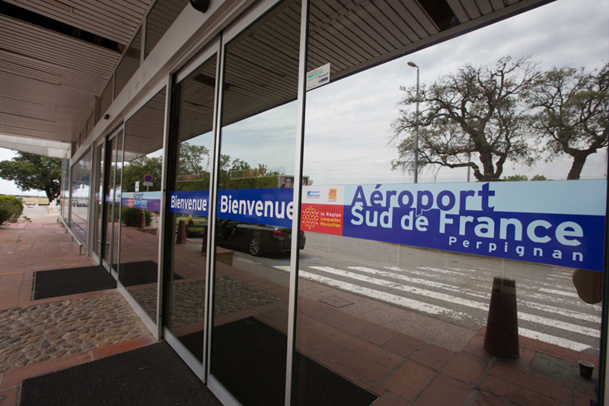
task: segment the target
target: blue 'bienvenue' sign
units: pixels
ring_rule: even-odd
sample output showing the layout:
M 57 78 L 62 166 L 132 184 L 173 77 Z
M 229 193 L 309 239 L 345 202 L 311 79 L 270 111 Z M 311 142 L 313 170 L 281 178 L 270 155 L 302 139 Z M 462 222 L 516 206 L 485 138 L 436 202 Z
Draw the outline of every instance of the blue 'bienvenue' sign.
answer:
M 293 194 L 293 189 L 285 188 L 273 188 L 269 189 L 232 189 L 218 190 L 218 201 L 217 214 L 219 218 L 236 220 L 255 223 L 287 227 L 291 227 L 294 213 Z M 197 216 L 208 217 L 209 191 L 175 191 L 170 194 L 169 208 L 170 212 L 196 215 Z
M 187 214 L 204 217 L 208 217 L 208 209 L 209 191 L 205 190 L 196 190 L 192 191 L 177 191 L 171 192 L 169 204 L 170 212 L 174 213 Z
M 314 186 L 303 187 L 301 228 L 304 230 L 421 247 L 599 271 L 603 270 L 606 188 L 606 180 L 584 181 L 512 182 L 481 183 Z M 220 190 L 218 198 L 218 217 L 255 223 L 291 227 L 294 212 L 293 189 L 254 189 Z M 208 216 L 209 196 L 207 191 L 171 192 L 170 212 Z

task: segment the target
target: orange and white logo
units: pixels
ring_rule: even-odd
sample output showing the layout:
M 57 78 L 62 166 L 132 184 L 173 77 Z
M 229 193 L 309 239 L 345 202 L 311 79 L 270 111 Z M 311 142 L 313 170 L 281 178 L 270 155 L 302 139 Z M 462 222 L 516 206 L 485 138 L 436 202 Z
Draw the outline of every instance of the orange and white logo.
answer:
M 319 223 L 319 213 L 314 207 L 310 206 L 302 211 L 302 222 L 303 228 L 306 228 L 310 230 L 316 227 Z

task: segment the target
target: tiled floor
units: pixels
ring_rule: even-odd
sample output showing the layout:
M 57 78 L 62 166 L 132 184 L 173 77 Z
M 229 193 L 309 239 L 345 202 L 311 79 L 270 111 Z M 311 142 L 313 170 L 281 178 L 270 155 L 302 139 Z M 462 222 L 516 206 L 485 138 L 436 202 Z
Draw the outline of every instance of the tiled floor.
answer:
M 376 405 L 587 405 L 593 396 L 594 380 L 585 380 L 578 375 L 577 360 L 583 359 L 599 364 L 593 357 L 520 336 L 520 357 L 517 361 L 494 358 L 483 350 L 484 329 L 473 335 L 468 344 L 458 351 L 447 349 L 343 312 L 334 306 L 300 295 L 296 348 L 326 366 L 379 396 Z M 116 290 L 35 301 L 31 300 L 33 273 L 38 270 L 65 267 L 94 265 L 93 258 L 79 255 L 79 249 L 54 214 L 0 229 L 0 312 L 24 308 L 33 309 L 39 304 L 78 299 L 95 295 L 116 295 Z M 155 339 L 145 331 L 141 336 L 49 359 L 17 368 L 9 366 L 0 371 L 0 406 L 18 405 L 19 385 L 22 380 L 149 344 Z M 253 314 L 278 328 L 287 324 L 286 308 L 287 290 L 283 284 L 263 279 L 224 264 L 219 266 L 222 275 L 279 298 L 274 302 L 226 315 L 225 322 Z M 132 317 L 136 314 L 129 307 L 124 318 Z M 0 361 L 8 359 L 0 346 Z

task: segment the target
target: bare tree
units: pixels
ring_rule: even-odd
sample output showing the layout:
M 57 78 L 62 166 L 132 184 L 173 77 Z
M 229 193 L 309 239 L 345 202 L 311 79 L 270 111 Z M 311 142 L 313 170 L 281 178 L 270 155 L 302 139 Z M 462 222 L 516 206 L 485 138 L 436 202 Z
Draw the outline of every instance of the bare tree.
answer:
M 609 63 L 600 70 L 587 74 L 584 69 L 566 68 L 555 68 L 547 72 L 535 81 L 534 86 L 525 94 L 530 108 L 538 110 L 531 118 L 532 129 L 544 139 L 549 153 L 548 160 L 553 160 L 556 156 L 566 154 L 572 157 L 573 161 L 567 179 L 579 179 L 587 158 L 607 146 L 609 105 Z
M 462 167 L 471 167 L 477 180 L 484 181 L 500 180 L 506 161 L 520 161 L 530 165 L 534 159 L 534 151 L 527 141 L 524 113 L 519 97 L 530 88 L 540 76 L 537 66 L 527 58 L 513 60 L 508 56 L 499 60 L 494 67 L 475 67 L 468 64 L 459 69 L 457 73 L 444 76 L 428 86 L 422 86 L 418 99 L 416 87 L 401 88 L 406 94 L 401 102 L 400 117 L 392 124 L 393 132 L 391 142 L 397 145 L 399 158 L 392 162 L 393 169 L 414 170 L 415 151 L 413 130 L 420 125 L 418 160 L 419 170 L 429 165 L 438 165 L 451 168 Z M 411 110 L 418 100 L 422 107 L 419 116 Z

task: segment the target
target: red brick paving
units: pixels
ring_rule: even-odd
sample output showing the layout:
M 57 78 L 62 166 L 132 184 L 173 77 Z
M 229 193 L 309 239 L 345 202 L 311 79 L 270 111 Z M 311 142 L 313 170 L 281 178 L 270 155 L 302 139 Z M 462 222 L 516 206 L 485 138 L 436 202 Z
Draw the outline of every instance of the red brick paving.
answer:
M 462 350 L 457 352 L 434 345 L 377 324 L 345 314 L 341 310 L 299 295 L 296 343 L 297 349 L 361 386 L 380 396 L 374 406 L 401 405 L 547 405 L 588 405 L 594 393 L 585 386 L 578 386 L 531 371 L 531 362 L 537 353 L 541 353 L 573 363 L 582 358 L 598 365 L 598 358 L 523 337 L 520 338 L 521 356 L 518 360 L 502 360 L 494 358 L 483 350 L 484 329 L 480 330 Z M 30 298 L 34 270 L 49 269 L 49 264 L 60 263 L 65 267 L 86 266 L 94 263 L 92 258 L 78 255 L 78 247 L 58 224 L 33 224 L 17 224 L 7 229 L 0 229 L 0 253 L 3 265 L 0 271 L 0 310 L 33 304 Z M 18 384 L 23 379 L 65 368 L 150 344 L 154 339 L 149 336 L 8 371 L 0 376 L 0 406 L 12 406 L 17 404 Z M 263 319 L 281 329 L 287 325 L 287 288 L 227 266 L 222 265 L 222 275 L 242 281 L 281 298 L 277 304 L 256 310 Z M 230 315 L 225 321 L 234 319 L 239 315 Z

